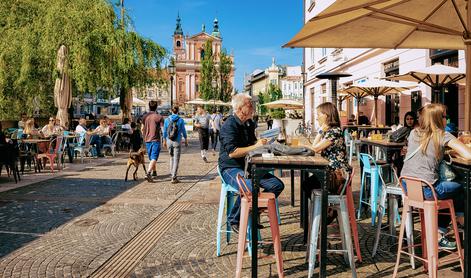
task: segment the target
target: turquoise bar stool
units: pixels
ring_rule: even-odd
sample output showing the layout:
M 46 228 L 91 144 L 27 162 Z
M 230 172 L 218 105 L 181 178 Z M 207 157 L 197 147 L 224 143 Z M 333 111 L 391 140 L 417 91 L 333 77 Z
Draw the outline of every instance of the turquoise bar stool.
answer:
M 363 203 L 369 206 L 371 210 L 372 224 L 373 227 L 376 223 L 377 211 L 377 207 L 382 186 L 380 186 L 380 182 L 383 180 L 382 176 L 382 168 L 385 166 L 390 167 L 386 164 L 382 165 L 378 164 L 376 160 L 370 155 L 365 153 L 360 153 L 360 159 L 363 164 L 363 170 L 361 178 L 361 184 L 359 202 L 359 206 L 357 214 L 357 219 L 360 219 L 361 211 Z M 368 201 L 364 199 L 365 185 L 365 181 L 366 175 L 370 175 L 370 197 Z

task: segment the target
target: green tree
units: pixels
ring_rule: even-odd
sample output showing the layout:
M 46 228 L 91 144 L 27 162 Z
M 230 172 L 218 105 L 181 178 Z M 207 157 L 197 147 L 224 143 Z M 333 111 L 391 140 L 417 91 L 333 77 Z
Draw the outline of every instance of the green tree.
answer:
M 212 50 L 212 40 L 207 40 L 204 46 L 204 56 L 201 62 L 202 65 L 201 70 L 201 79 L 199 87 L 200 95 L 202 99 L 207 100 L 211 99 L 216 97 L 214 88 L 212 86 L 212 82 L 215 78 L 217 73 L 215 68 L 214 57 Z
M 3 33 L 0 37 L 0 119 L 15 118 L 22 111 L 31 114 L 34 107 L 33 103 L 38 102 L 44 114 L 53 113 L 53 91 L 56 74 L 55 70 L 57 50 L 62 43 L 69 48 L 67 72 L 73 81 L 73 95 L 78 96 L 86 92 L 96 93 L 97 89 L 104 88 L 110 92 L 122 87 L 127 88 L 148 82 L 152 77 L 147 74 L 149 66 L 158 67 L 165 54 L 164 49 L 155 43 L 140 36 L 135 32 L 123 30 L 113 7 L 108 0 L 76 0 L 72 1 L 62 0 L 19 0 L 15 1 L 0 1 L 0 29 Z
M 233 89 L 233 85 L 231 81 L 232 65 L 233 65 L 231 57 L 227 54 L 224 49 L 220 54 L 218 66 L 219 83 L 220 85 L 217 96 L 217 99 L 226 102 L 230 100 L 232 91 Z
M 270 84 L 268 89 L 267 92 L 267 97 L 271 98 L 270 99 L 270 101 L 274 101 L 278 100 L 282 98 L 282 93 L 281 89 L 277 86 L 273 84 Z M 271 109 L 270 112 L 270 116 L 275 119 L 283 119 L 285 116 L 285 112 L 283 109 L 279 108 L 277 109 Z
M 267 94 L 260 92 L 258 95 L 258 100 L 259 112 L 261 115 L 265 115 L 267 112 L 267 108 L 262 104 L 270 102 L 270 100 Z

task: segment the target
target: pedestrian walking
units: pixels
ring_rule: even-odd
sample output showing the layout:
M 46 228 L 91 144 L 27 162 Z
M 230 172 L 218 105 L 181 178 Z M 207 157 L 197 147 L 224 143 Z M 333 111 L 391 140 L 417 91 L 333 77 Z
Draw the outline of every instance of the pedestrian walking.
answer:
M 198 129 L 200 145 L 202 159 L 207 163 L 208 163 L 207 156 L 206 158 L 208 148 L 209 146 L 209 127 L 211 118 L 209 114 L 207 114 L 203 107 L 200 106 L 197 108 L 197 112 L 195 118 L 195 127 Z
M 272 129 L 273 121 L 269 115 L 268 115 L 266 119 L 267 127 L 268 130 Z
M 220 130 L 222 125 L 222 115 L 217 109 L 213 109 L 210 122 L 210 135 L 212 147 L 213 151 L 216 152 L 216 148 L 218 143 Z
M 157 160 L 158 160 L 161 148 L 161 127 L 163 124 L 163 118 L 160 114 L 156 113 L 157 105 L 157 101 L 149 101 L 149 107 L 150 111 L 143 116 L 142 132 L 146 146 L 150 163 L 149 162 L 148 172 L 146 176 L 147 181 L 152 182 L 153 178 L 157 176 L 156 169 Z
M 188 142 L 187 135 L 185 127 L 185 123 L 183 119 L 179 117 L 178 113 L 179 111 L 179 107 L 174 105 L 171 110 L 172 114 L 164 121 L 163 140 L 164 147 L 168 148 L 170 156 L 170 165 L 171 183 L 179 183 L 177 175 L 181 153 L 181 146 L 182 136 L 185 140 L 185 146 L 188 146 Z

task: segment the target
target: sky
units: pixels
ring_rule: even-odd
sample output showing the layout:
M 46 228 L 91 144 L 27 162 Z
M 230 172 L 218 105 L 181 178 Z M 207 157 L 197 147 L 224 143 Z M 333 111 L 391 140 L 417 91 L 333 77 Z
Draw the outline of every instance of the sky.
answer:
M 236 1 L 218 0 L 125 0 L 124 5 L 132 20 L 135 30 L 142 35 L 155 41 L 171 52 L 172 48 L 172 36 L 175 29 L 177 13 L 179 13 L 182 20 L 182 26 L 184 34 L 193 35 L 200 32 L 204 23 L 206 27 L 206 32 L 211 33 L 213 29 L 213 20 L 217 17 L 219 21 L 219 27 L 223 41 L 223 46 L 228 53 L 234 53 L 234 63 L 236 68 L 235 79 L 235 88 L 242 91 L 244 74 L 252 72 L 256 69 L 265 69 L 271 65 L 272 57 L 276 58 L 276 63 L 280 65 L 302 65 L 302 49 L 285 49 L 280 47 L 290 40 L 303 25 L 303 0 L 240 0 Z

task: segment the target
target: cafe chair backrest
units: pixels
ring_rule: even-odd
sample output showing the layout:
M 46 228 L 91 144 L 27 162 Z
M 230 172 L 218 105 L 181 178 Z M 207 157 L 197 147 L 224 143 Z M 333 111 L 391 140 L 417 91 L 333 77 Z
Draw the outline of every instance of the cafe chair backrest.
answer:
M 342 189 L 339 195 L 344 195 L 348 187 L 351 187 L 352 181 L 355 174 L 355 170 L 356 169 L 352 168 L 352 172 L 351 173 L 346 180 Z
M 436 194 L 433 186 L 431 184 L 424 180 L 416 178 L 404 176 L 399 177 L 399 183 L 402 189 L 404 194 L 408 197 L 409 201 L 418 202 L 416 203 L 421 203 L 425 201 L 424 197 L 423 188 L 429 187 L 432 193 L 433 199 L 429 201 L 434 201 L 437 206 L 438 202 Z
M 376 161 L 375 161 L 371 155 L 364 153 L 360 153 L 360 157 L 362 164 L 363 162 L 363 167 L 368 170 L 370 170 L 372 166 L 377 167 Z
M 239 174 L 238 173 L 236 179 L 239 187 L 239 191 L 242 197 L 243 197 L 247 198 L 250 203 L 252 195 L 250 190 L 246 183 L 245 179 Z

